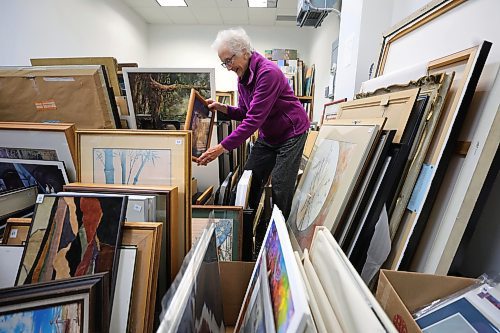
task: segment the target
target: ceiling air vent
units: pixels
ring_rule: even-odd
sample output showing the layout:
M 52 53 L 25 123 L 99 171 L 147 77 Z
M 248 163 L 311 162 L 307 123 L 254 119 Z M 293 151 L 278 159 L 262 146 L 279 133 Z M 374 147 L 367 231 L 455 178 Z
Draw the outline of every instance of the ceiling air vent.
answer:
M 296 22 L 297 26 L 312 26 L 316 28 L 321 25 L 324 18 L 332 11 L 339 13 L 334 7 L 338 0 L 299 0 L 298 3 Z

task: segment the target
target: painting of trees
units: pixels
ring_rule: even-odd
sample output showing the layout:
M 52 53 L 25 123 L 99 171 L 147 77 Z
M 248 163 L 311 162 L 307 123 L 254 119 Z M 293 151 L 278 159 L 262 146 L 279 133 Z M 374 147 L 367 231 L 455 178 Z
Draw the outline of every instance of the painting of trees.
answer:
M 129 72 L 128 75 L 132 101 L 136 118 L 137 128 L 162 129 L 166 129 L 167 124 L 173 122 L 178 122 L 182 124 L 185 122 L 191 88 L 197 89 L 204 98 L 211 97 L 210 72 L 201 73 L 187 72 L 172 72 L 168 73 L 164 72 L 149 73 L 141 72 Z

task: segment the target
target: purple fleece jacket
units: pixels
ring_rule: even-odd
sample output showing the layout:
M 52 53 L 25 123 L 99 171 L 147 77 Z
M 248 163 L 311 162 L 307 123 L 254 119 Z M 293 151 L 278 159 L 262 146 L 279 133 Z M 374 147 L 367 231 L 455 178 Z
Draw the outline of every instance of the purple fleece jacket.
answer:
M 227 150 L 232 150 L 240 145 L 258 129 L 260 137 L 266 142 L 273 145 L 282 143 L 288 139 L 305 133 L 310 125 L 308 117 L 302 105 L 293 92 L 284 75 L 276 64 L 254 51 L 250 58 L 247 72 L 238 82 L 238 107 L 228 106 L 228 115 L 231 119 L 242 121 L 238 127 L 220 143 Z

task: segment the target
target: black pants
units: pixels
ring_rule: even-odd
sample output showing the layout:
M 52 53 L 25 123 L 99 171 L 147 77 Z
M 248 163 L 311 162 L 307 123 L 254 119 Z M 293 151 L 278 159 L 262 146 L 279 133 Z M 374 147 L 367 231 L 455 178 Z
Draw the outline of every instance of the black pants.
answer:
M 303 150 L 308 133 L 304 134 L 291 138 L 280 144 L 274 145 L 269 144 L 260 138 L 255 142 L 245 166 L 245 170 L 252 170 L 252 182 L 249 197 L 249 204 L 250 208 L 255 209 L 258 205 L 264 187 L 271 174 L 272 194 L 272 200 L 281 210 L 286 220 L 290 212 L 294 190 Z

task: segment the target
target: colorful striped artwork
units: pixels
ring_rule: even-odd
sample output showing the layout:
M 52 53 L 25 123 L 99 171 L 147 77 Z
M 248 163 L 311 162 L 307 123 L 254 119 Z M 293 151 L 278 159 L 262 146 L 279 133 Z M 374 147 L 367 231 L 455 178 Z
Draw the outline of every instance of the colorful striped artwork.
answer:
M 116 248 L 119 244 L 121 227 L 124 220 L 124 207 L 126 207 L 126 197 L 120 196 L 76 195 L 46 195 L 37 206 L 22 262 L 18 275 L 16 285 L 57 280 L 75 276 L 79 276 L 102 272 L 109 272 L 111 276 L 115 261 Z

